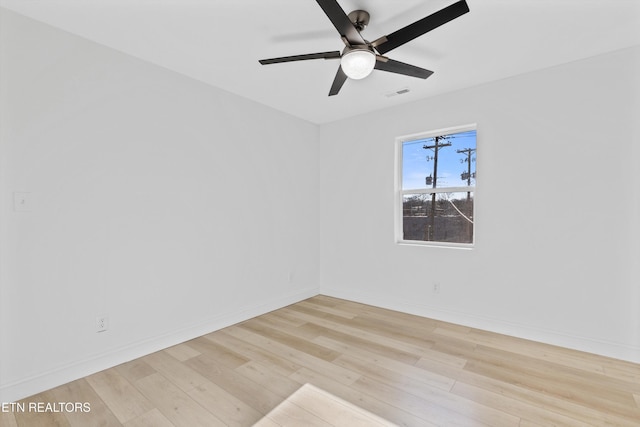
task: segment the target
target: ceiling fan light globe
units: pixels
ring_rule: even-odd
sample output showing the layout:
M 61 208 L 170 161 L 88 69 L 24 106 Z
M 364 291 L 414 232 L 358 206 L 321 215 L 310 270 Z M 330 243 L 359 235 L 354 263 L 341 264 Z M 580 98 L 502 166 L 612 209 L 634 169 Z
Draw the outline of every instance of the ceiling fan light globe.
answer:
M 374 69 L 376 61 L 376 57 L 374 53 L 369 50 L 363 49 L 357 49 L 345 53 L 341 58 L 341 66 L 343 71 L 349 78 L 357 80 L 367 77 Z

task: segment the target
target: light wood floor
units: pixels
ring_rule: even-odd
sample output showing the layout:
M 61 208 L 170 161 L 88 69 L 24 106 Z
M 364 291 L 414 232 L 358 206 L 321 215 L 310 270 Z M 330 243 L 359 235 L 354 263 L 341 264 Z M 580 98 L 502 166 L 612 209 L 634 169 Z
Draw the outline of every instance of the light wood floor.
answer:
M 0 424 L 10 426 L 154 426 L 249 426 L 256 424 L 274 426 L 353 425 L 329 419 L 323 413 L 318 400 L 312 400 L 311 419 L 302 421 L 295 416 L 272 419 L 263 418 L 307 383 L 327 394 L 392 423 L 405 426 L 640 426 L 640 365 L 601 357 L 323 296 L 317 296 L 307 300 L 107 370 L 28 398 L 22 402 L 90 402 L 91 413 L 0 413 Z

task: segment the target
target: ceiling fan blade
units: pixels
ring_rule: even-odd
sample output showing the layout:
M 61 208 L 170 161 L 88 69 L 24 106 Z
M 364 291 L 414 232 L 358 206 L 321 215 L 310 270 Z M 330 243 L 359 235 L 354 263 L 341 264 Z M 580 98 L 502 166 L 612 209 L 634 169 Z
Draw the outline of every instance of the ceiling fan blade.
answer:
M 372 43 L 380 54 L 384 54 L 446 23 L 468 12 L 469 8 L 465 0 L 461 0 L 445 8 L 388 35 L 380 38 Z
M 428 70 L 408 64 L 386 58 L 382 59 L 379 55 L 374 68 L 379 70 L 405 75 L 425 79 L 432 75 L 433 71 Z
M 347 76 L 342 69 L 342 67 L 340 66 L 335 77 L 329 93 L 329 96 L 337 95 L 339 92 L 341 88 L 347 79 Z
M 283 57 L 258 60 L 263 65 L 279 63 L 296 61 L 316 59 L 339 59 L 342 54 L 338 51 L 332 51 L 328 52 L 324 52 Z
M 348 42 L 352 45 L 365 45 L 367 44 L 347 15 L 337 2 L 336 0 L 317 0 L 317 2 L 340 34 L 340 35 L 345 37 Z

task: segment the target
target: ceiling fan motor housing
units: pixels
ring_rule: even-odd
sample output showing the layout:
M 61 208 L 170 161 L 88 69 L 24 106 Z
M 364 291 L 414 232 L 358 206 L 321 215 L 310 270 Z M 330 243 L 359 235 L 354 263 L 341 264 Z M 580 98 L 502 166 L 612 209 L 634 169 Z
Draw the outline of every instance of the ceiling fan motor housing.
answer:
M 366 11 L 362 10 L 354 10 L 348 14 L 348 17 L 354 25 L 358 31 L 362 31 L 366 28 L 369 23 L 370 18 L 370 14 Z

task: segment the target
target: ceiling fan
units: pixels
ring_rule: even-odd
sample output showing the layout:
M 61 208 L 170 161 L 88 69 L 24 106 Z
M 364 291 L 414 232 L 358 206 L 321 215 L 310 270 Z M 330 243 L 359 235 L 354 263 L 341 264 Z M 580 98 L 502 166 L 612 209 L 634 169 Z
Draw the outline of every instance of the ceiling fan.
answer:
M 262 65 L 314 59 L 340 59 L 340 65 L 330 90 L 329 96 L 337 95 L 347 79 L 361 79 L 368 76 L 374 69 L 425 79 L 431 75 L 432 71 L 390 59 L 382 55 L 460 16 L 470 11 L 465 0 L 461 0 L 390 34 L 379 38 L 372 42 L 365 40 L 360 33 L 368 25 L 370 17 L 369 13 L 363 10 L 355 10 L 347 15 L 336 0 L 316 0 L 339 33 L 345 45 L 344 51 L 332 51 L 258 60 Z

